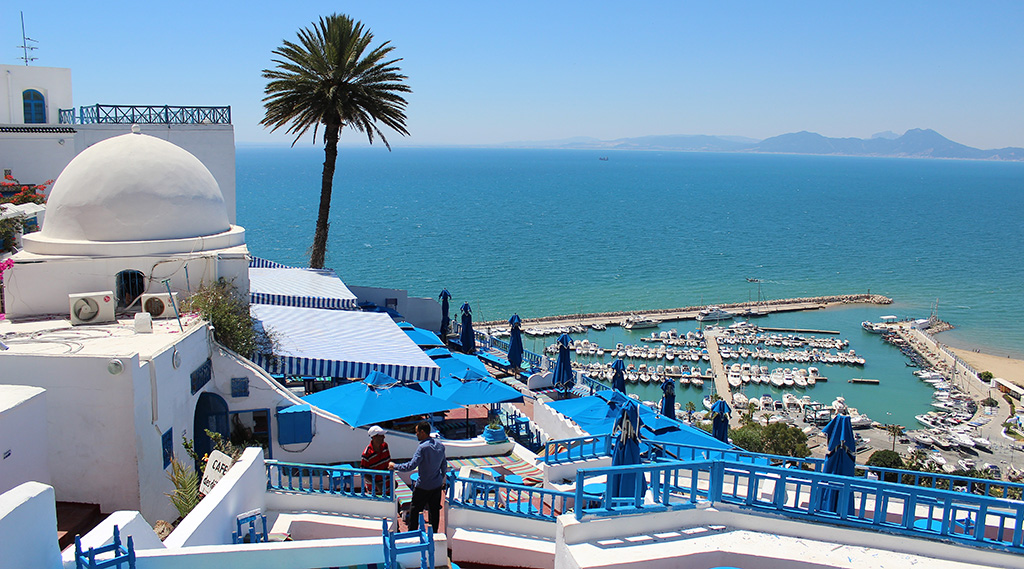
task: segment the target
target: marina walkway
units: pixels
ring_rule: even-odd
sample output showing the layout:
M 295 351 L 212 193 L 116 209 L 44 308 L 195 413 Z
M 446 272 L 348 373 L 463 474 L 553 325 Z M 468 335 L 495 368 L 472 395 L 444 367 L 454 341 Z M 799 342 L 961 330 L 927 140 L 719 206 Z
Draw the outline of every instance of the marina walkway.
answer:
M 730 387 L 727 380 L 727 374 L 724 363 L 718 348 L 717 336 L 714 331 L 709 330 L 705 332 L 705 338 L 710 361 L 715 388 L 715 392 L 732 407 L 733 403 Z

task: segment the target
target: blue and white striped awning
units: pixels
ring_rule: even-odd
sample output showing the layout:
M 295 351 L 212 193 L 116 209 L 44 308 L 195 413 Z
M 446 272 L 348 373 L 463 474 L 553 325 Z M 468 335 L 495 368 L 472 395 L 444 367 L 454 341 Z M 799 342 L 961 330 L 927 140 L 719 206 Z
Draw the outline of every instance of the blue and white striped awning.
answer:
M 274 267 L 275 268 L 249 268 L 250 303 L 342 310 L 352 310 L 357 308 L 357 298 L 337 276 L 332 270 L 303 269 Z
M 251 268 L 297 268 L 290 266 L 264 259 L 256 257 L 250 257 L 249 266 Z
M 438 380 L 439 368 L 394 322 L 387 314 L 254 304 L 250 308 L 251 313 L 278 342 L 276 358 L 258 353 L 253 360 L 268 372 L 293 376 L 363 378 L 376 369 L 398 380 Z

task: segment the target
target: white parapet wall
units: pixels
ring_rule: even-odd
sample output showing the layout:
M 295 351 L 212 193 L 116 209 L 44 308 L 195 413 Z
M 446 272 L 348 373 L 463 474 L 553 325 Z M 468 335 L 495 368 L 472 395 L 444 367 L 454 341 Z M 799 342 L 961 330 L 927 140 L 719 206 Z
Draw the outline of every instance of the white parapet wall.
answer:
M 253 447 L 245 450 L 242 455 L 215 487 L 179 524 L 163 543 L 169 548 L 206 545 L 220 545 L 231 542 L 232 533 L 236 528 L 236 517 L 240 514 L 253 510 L 267 511 L 265 502 L 267 478 L 262 449 Z
M 32 481 L 50 485 L 50 472 L 48 464 L 48 437 L 45 390 L 41 387 L 0 385 L 0 493 L 5 492 L 25 482 Z
M 55 493 L 52 487 L 36 482 L 27 482 L 0 495 L 0 567 L 9 568 L 57 569 L 62 567 L 56 529 L 57 525 Z

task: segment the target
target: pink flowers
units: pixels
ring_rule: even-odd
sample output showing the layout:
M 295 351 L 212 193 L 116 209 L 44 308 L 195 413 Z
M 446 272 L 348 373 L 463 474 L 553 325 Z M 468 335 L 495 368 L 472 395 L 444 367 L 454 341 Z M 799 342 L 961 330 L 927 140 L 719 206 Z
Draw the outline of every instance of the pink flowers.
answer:
M 15 262 L 9 258 L 3 261 L 0 261 L 0 282 L 4 281 L 3 280 L 3 275 L 4 271 L 13 267 Z

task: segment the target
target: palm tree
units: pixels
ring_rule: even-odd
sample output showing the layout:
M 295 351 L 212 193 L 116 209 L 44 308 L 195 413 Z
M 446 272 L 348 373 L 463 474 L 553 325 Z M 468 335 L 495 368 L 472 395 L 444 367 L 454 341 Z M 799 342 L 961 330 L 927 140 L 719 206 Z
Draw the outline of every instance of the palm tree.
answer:
M 693 420 L 693 414 L 696 410 L 695 404 L 691 401 L 687 401 L 686 406 L 685 404 L 685 409 L 688 415 L 689 422 L 692 424 Z
M 895 424 L 888 424 L 884 426 L 886 430 L 893 441 L 893 446 L 892 450 L 895 451 L 895 448 L 897 440 L 903 433 L 903 427 L 899 425 Z
M 260 124 L 274 131 L 287 125 L 287 133 L 297 135 L 293 145 L 312 127 L 314 144 L 321 125 L 325 150 L 319 210 L 311 253 L 310 268 L 323 268 L 328 236 L 330 203 L 337 156 L 337 146 L 343 126 L 365 133 L 371 145 L 376 135 L 391 150 L 378 123 L 407 136 L 405 108 L 408 102 L 399 94 L 412 91 L 403 81 L 407 78 L 395 64 L 402 59 L 387 59 L 393 48 L 387 41 L 375 48 L 369 48 L 374 36 L 361 24 L 344 15 L 333 14 L 299 31 L 297 42 L 283 41 L 283 46 L 273 51 L 275 68 L 263 70 L 262 75 L 268 80 L 263 101 L 266 113 Z

